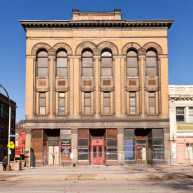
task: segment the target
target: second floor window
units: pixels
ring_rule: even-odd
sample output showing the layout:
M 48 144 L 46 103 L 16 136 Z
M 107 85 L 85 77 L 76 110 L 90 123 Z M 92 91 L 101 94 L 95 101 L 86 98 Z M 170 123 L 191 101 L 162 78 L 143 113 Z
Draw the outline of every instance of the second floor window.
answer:
M 56 76 L 59 77 L 66 79 L 68 78 L 68 65 L 67 52 L 64 50 L 60 50 L 60 52 L 59 50 L 57 54 L 56 65 Z
M 40 94 L 39 92 L 39 114 L 42 115 L 46 115 L 46 93 L 45 92 L 41 92 Z
M 154 92 L 150 92 L 147 94 L 149 94 L 148 98 L 149 104 L 148 103 L 149 107 L 149 114 L 154 115 L 156 114 L 156 93 Z
M 189 107 L 188 111 L 189 109 L 189 122 L 193 122 L 193 107 Z
M 130 92 L 129 95 L 129 114 L 136 114 L 136 92 Z
M 92 101 L 91 100 L 91 92 L 85 92 L 84 95 L 84 114 L 87 115 L 91 114 Z
M 37 57 L 37 64 L 36 68 L 37 67 L 36 71 L 36 75 L 39 77 L 44 78 L 42 77 L 47 77 L 48 75 L 48 55 L 47 51 L 43 50 L 42 50 L 38 52 Z
M 65 113 L 65 93 L 63 92 L 59 92 L 58 95 L 58 114 L 60 115 L 64 115 Z
M 113 61 L 112 54 L 108 49 L 107 51 L 103 51 L 101 55 L 101 78 L 112 78 L 113 76 Z
M 111 113 L 111 93 L 109 92 L 104 92 L 103 95 L 103 113 L 108 115 L 109 114 Z
M 185 107 L 176 107 L 176 121 L 185 121 Z

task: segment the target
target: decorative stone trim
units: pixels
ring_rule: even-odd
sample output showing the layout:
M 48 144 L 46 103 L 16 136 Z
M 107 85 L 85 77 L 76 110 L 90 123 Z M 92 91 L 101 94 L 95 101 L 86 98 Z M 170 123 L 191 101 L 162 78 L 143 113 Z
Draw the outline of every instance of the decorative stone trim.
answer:
M 36 56 L 37 52 L 41 49 L 44 49 L 48 51 L 48 55 L 50 55 L 49 51 L 51 48 L 52 47 L 48 44 L 43 42 L 40 42 L 36 44 L 32 47 L 31 51 L 31 55 L 34 56 Z

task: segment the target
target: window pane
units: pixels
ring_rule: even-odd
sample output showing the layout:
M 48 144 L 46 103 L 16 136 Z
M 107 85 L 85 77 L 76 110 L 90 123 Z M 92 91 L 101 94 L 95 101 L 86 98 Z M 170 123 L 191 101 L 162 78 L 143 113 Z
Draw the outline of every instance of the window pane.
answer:
M 40 67 L 48 67 L 48 58 L 38 58 L 37 63 L 39 68 Z
M 91 68 L 86 67 L 88 68 L 82 68 L 82 76 L 85 77 L 92 77 L 93 75 L 93 69 Z
M 102 68 L 101 72 L 101 76 L 104 77 L 112 77 L 112 68 Z
M 40 107 L 40 115 L 45 115 L 46 113 L 46 108 L 44 107 Z
M 92 67 L 93 65 L 93 58 L 83 58 L 82 61 L 82 67 Z
M 102 58 L 101 65 L 103 67 L 112 67 L 112 58 Z
M 176 121 L 184 121 L 185 119 L 184 113 L 185 107 L 176 107 Z
M 150 93 L 149 94 L 149 113 L 151 114 L 155 114 L 156 112 L 156 96 L 154 92 Z
M 38 68 L 37 75 L 40 77 L 44 77 L 48 76 L 48 68 Z

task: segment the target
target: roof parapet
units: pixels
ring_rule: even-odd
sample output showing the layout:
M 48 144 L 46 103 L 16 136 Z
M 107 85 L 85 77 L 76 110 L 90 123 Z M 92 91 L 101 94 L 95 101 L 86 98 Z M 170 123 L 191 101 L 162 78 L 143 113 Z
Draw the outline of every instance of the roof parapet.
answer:
M 119 9 L 114 9 L 114 11 L 98 12 L 84 12 L 77 10 L 79 9 L 75 9 L 73 10 L 72 11 L 72 20 L 78 21 L 93 20 L 120 20 L 122 19 L 121 10 Z

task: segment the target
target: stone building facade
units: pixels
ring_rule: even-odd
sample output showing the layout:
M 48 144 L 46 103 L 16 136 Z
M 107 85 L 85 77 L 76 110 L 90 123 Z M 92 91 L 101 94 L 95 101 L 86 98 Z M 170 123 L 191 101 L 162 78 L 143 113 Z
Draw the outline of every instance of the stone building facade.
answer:
M 193 85 L 171 85 L 169 88 L 169 98 L 170 104 L 169 102 L 170 108 L 170 130 L 171 150 L 171 163 L 174 164 L 192 164 L 193 162 Z
M 67 164 L 71 163 L 86 164 L 108 164 L 165 162 L 169 160 L 169 129 L 168 106 L 168 30 L 173 22 L 169 20 L 123 20 L 119 9 L 111 12 L 81 12 L 74 9 L 71 20 L 32 21 L 26 20 L 20 22 L 26 32 L 26 113 L 25 128 L 27 133 L 26 138 L 26 152 L 32 160 L 36 160 L 37 165 Z

